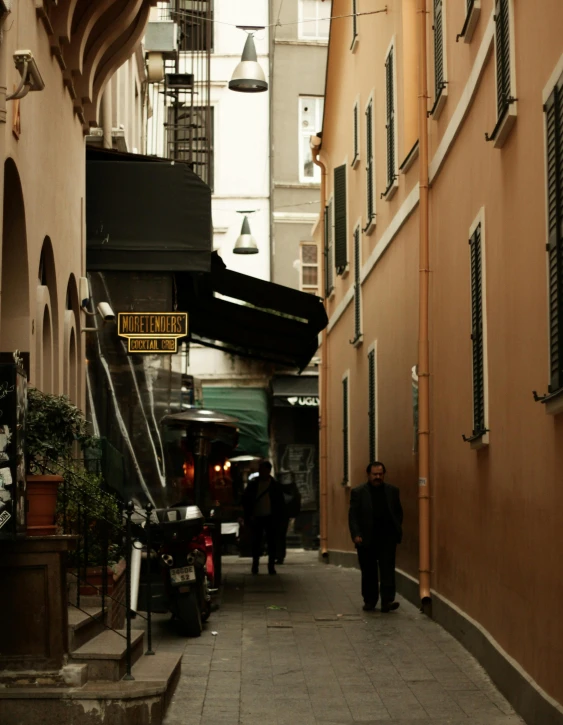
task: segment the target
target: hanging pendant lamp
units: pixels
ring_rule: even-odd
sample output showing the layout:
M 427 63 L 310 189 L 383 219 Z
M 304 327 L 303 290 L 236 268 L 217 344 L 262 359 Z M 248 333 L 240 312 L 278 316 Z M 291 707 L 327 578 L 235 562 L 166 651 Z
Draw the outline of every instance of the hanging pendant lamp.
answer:
M 257 242 L 251 234 L 249 222 L 247 216 L 245 216 L 242 225 L 241 232 L 234 245 L 233 253 L 238 254 L 255 254 L 259 252 Z
M 265 92 L 268 88 L 264 73 L 257 60 L 256 50 L 252 34 L 249 33 L 244 47 L 240 63 L 236 66 L 229 84 L 229 89 L 240 92 L 251 93 Z

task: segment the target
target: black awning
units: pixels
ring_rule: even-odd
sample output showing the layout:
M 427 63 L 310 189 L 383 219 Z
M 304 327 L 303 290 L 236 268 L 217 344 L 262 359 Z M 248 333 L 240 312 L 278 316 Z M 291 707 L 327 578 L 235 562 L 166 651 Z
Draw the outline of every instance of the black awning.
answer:
M 178 309 L 188 311 L 191 339 L 239 355 L 304 368 L 318 350 L 318 335 L 328 322 L 323 303 L 319 297 L 228 270 L 218 256 L 214 253 L 211 274 L 206 282 L 199 280 L 196 288 L 192 275 L 177 275 Z
M 283 376 L 277 377 L 272 380 L 272 391 L 274 397 L 290 397 L 294 396 L 303 397 L 314 397 L 318 396 L 318 376 L 314 375 L 303 375 L 301 376 L 293 375 L 291 376 Z
M 211 189 L 185 164 L 151 157 L 100 150 L 88 149 L 86 173 L 87 269 L 95 271 L 209 272 L 212 246 Z

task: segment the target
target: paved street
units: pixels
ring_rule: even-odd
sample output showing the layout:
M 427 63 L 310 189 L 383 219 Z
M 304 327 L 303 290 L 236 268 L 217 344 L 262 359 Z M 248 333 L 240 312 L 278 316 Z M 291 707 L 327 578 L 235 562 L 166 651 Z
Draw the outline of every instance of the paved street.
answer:
M 350 725 L 354 723 L 397 725 L 512 725 L 523 724 L 477 663 L 450 635 L 403 600 L 397 613 L 363 613 L 359 593 L 359 571 L 318 564 L 316 552 L 290 552 L 285 565 L 278 567 L 278 576 L 250 576 L 250 560 L 226 557 L 224 566 L 225 580 L 221 609 L 214 613 L 201 639 L 179 639 L 164 616 L 157 616 L 154 642 L 159 650 L 183 650 L 182 675 L 167 716 L 166 725 Z

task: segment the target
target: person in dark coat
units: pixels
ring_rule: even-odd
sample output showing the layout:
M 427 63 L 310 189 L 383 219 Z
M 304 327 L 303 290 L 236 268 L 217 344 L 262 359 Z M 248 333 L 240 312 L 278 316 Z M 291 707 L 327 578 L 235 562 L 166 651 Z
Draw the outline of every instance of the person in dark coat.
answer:
M 399 604 L 395 599 L 396 590 L 395 581 L 395 562 L 396 546 L 402 541 L 402 527 L 403 515 L 398 488 L 384 481 L 386 469 L 383 463 L 376 461 L 367 466 L 368 481 L 351 490 L 349 514 L 349 528 L 352 539 L 357 549 L 359 563 L 362 575 L 361 584 L 365 611 L 375 610 L 381 588 L 381 612 L 389 612 L 398 608 Z
M 286 505 L 281 486 L 271 475 L 272 466 L 269 461 L 262 461 L 259 467 L 259 475 L 249 482 L 243 494 L 243 505 L 245 517 L 245 524 L 251 529 L 252 563 L 252 574 L 258 574 L 263 538 L 265 533 L 268 551 L 268 574 L 276 575 L 275 564 L 277 537 L 280 523 L 285 516 Z
M 290 519 L 295 518 L 299 515 L 301 506 L 301 496 L 298 488 L 294 480 L 289 481 L 291 482 L 281 484 L 286 506 L 284 517 L 280 521 L 278 531 L 278 539 L 276 555 L 276 564 L 283 564 L 286 556 L 286 545 L 287 533 Z

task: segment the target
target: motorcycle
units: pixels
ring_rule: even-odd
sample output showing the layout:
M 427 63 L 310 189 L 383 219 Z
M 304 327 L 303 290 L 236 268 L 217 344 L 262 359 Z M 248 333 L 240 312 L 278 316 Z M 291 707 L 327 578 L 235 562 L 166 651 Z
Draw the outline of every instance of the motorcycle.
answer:
M 164 588 L 169 610 L 177 620 L 181 633 L 194 638 L 200 636 L 205 621 L 209 618 L 211 611 L 211 597 L 209 584 L 213 582 L 213 562 L 211 539 L 203 515 L 197 506 L 176 506 L 171 508 L 154 510 L 159 523 L 154 526 L 154 536 L 164 581 Z

